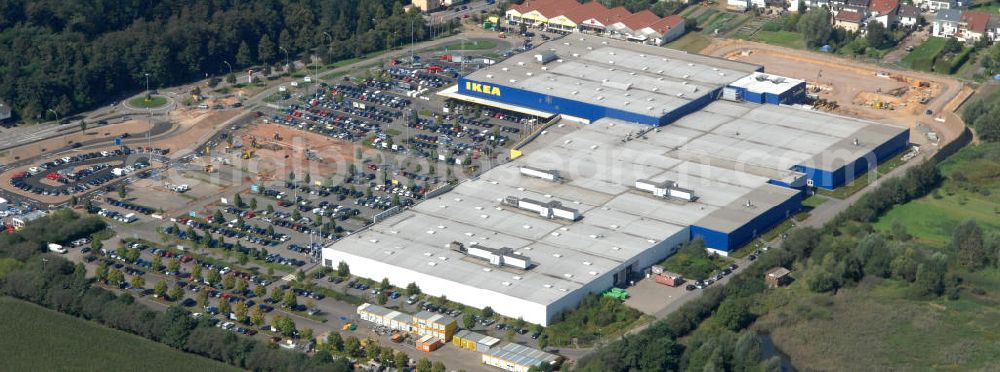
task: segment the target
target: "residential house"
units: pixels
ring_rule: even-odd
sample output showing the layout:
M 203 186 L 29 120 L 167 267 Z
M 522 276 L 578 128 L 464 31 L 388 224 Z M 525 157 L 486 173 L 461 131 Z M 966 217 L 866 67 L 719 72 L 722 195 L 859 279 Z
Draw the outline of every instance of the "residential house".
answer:
M 913 27 L 921 25 L 921 14 L 919 8 L 913 5 L 909 4 L 904 4 L 899 7 L 898 14 L 898 24 L 902 26 Z
M 0 122 L 1 122 L 10 118 L 11 118 L 12 114 L 12 110 L 10 106 L 5 103 L 1 101 L 0 102 Z
M 899 4 L 897 0 L 872 0 L 869 6 L 870 18 L 880 23 L 888 29 L 894 28 L 898 21 L 898 14 Z
M 955 0 L 914 0 L 913 4 L 922 9 L 927 10 L 934 10 L 936 11 L 946 9 L 958 9 L 960 4 Z
M 962 15 L 963 11 L 956 9 L 944 9 L 938 11 L 932 23 L 932 36 L 943 37 L 950 37 L 957 36 L 961 29 Z
M 580 32 L 590 33 L 654 45 L 660 45 L 680 37 L 685 31 L 683 18 L 678 16 L 660 17 L 648 10 L 632 13 L 622 6 L 609 9 L 595 1 L 581 4 L 574 0 L 529 0 L 520 5 L 512 5 L 506 12 L 505 17 L 510 25 L 524 25 L 563 33 Z
M 987 36 L 990 40 L 995 41 L 1000 40 L 1000 16 L 991 16 L 989 21 L 987 24 Z
M 870 0 L 848 0 L 839 8 L 833 10 L 838 11 L 847 11 L 856 12 L 862 14 L 862 19 L 866 15 L 869 9 L 870 4 Z
M 961 20 L 962 31 L 961 31 L 959 36 L 963 41 L 974 42 L 979 40 L 985 37 L 990 40 L 988 25 L 992 16 L 988 13 L 976 11 L 966 11 L 962 13 Z
M 849 32 L 858 32 L 861 28 L 861 23 L 864 18 L 864 14 L 860 12 L 850 11 L 839 11 L 834 18 L 834 27 L 839 27 Z

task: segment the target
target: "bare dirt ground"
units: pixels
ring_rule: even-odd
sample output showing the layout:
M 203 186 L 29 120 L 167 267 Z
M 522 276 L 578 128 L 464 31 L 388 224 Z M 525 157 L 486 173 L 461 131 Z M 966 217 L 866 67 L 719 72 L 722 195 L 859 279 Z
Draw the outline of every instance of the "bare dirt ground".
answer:
M 928 144 L 926 131 L 933 131 L 946 143 L 958 137 L 965 126 L 953 112 L 973 91 L 962 82 L 937 75 L 893 69 L 859 62 L 830 55 L 740 40 L 716 39 L 712 44 L 703 50 L 704 54 L 757 64 L 765 66 L 765 71 L 785 76 L 806 80 L 811 92 L 828 101 L 835 101 L 838 105 L 833 113 L 908 126 L 914 131 L 910 141 L 919 144 Z M 891 109 L 875 107 L 887 103 Z M 931 116 L 925 113 L 931 109 Z
M 236 167 L 250 170 L 260 180 L 285 179 L 290 171 L 301 177 L 308 173 L 312 179 L 317 180 L 327 178 L 345 170 L 348 164 L 355 162 L 357 149 L 361 149 L 364 156 L 373 154 L 374 150 L 346 141 L 336 139 L 284 126 L 273 124 L 255 123 L 235 133 L 234 138 L 242 143 L 243 149 L 238 151 L 229 149 L 226 143 L 219 144 L 215 150 L 226 155 L 227 160 Z M 248 160 L 242 159 L 243 151 L 252 150 L 254 155 Z M 256 148 L 251 148 L 254 141 L 258 144 Z
M 174 124 L 174 128 L 153 140 L 150 146 L 158 148 L 169 148 L 173 154 L 185 150 L 192 150 L 205 138 L 216 132 L 224 123 L 243 112 L 243 110 L 236 109 L 217 111 L 209 111 L 193 109 L 182 109 L 174 112 L 171 116 L 171 122 Z

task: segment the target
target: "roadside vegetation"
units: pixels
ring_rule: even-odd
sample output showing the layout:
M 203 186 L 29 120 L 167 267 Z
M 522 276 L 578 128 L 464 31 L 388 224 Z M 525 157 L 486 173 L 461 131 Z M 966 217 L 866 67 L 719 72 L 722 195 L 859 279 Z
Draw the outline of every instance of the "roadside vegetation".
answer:
M 62 243 L 89 236 L 104 229 L 105 223 L 96 216 L 80 216 L 67 208 L 30 223 L 18 233 L 0 235 L 0 295 L 12 297 L 37 304 L 71 316 L 78 317 L 160 343 L 175 349 L 211 358 L 242 369 L 263 370 L 298 370 L 351 371 L 351 365 L 346 359 L 333 357 L 331 353 L 320 353 L 314 358 L 304 354 L 276 349 L 264 343 L 250 339 L 235 338 L 233 333 L 211 326 L 207 319 L 195 320 L 186 309 L 174 306 L 164 311 L 155 311 L 138 302 L 128 293 L 120 295 L 96 285 L 92 278 L 86 278 L 86 269 L 83 263 L 74 264 L 56 255 L 45 253 L 46 244 L 50 242 Z
M 603 297 L 596 294 L 591 294 L 584 298 L 578 308 L 557 314 L 553 319 L 553 324 L 545 328 L 538 339 L 539 347 L 554 346 L 575 346 L 586 347 L 594 344 L 599 341 L 612 339 L 638 324 L 646 320 L 642 313 L 625 305 L 619 300 Z
M 730 265 L 731 261 L 717 254 L 708 252 L 705 248 L 703 239 L 696 239 L 682 245 L 677 252 L 659 264 L 665 268 L 665 270 L 679 274 L 688 279 L 695 280 L 704 280 L 714 273 Z
M 7 297 L 0 297 L 0 326 L 4 331 L 4 337 L 0 338 L 0 349 L 4 350 L 4 365 L 6 369 L 17 371 L 40 370 L 60 370 L 70 366 L 78 370 L 124 370 L 167 371 L 190 370 L 235 371 L 239 369 L 216 361 L 183 352 L 137 336 L 107 328 L 80 318 L 73 317 L 26 302 Z
M 932 37 L 915 48 L 902 59 L 901 64 L 905 67 L 917 70 L 945 74 L 955 74 L 968 64 L 974 64 L 977 53 L 987 50 L 990 46 L 988 42 L 977 42 L 967 46 L 953 37 L 948 38 Z M 989 57 L 988 53 L 983 62 L 988 64 Z

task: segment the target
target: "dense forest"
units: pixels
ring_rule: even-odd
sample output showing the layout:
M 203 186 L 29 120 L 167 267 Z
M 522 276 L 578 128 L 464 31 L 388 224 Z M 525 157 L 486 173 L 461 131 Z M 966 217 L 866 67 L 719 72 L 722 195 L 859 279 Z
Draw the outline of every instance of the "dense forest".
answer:
M 170 0 L 156 1 L 82 0 L 9 0 L 0 2 L 0 99 L 13 107 L 16 118 L 27 121 L 55 119 L 49 109 L 63 117 L 137 93 L 145 87 L 148 72 L 151 87 L 171 86 L 212 75 L 228 73 L 227 61 L 237 73 L 247 66 L 284 63 L 286 50 L 290 59 L 308 60 L 311 55 L 319 56 L 327 63 L 410 42 L 412 24 L 414 38 L 421 41 L 430 35 L 420 13 L 404 12 L 402 3 L 394 0 Z

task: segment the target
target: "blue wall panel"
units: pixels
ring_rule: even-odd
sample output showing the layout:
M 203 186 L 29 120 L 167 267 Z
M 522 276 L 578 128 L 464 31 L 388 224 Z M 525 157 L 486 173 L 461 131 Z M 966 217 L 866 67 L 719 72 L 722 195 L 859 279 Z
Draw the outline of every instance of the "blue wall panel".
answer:
M 793 166 L 793 170 L 805 173 L 813 182 L 815 187 L 830 189 L 834 189 L 850 182 L 864 174 L 872 167 L 890 158 L 901 151 L 905 150 L 908 145 L 909 133 L 909 129 L 906 130 L 897 135 L 880 145 L 876 147 L 866 155 L 855 160 L 838 169 L 832 171 L 813 168 L 800 165 Z
M 762 234 L 800 210 L 803 193 L 799 192 L 784 202 L 762 213 L 744 225 L 728 233 L 714 230 L 695 225 L 690 226 L 691 239 L 700 238 L 704 240 L 707 247 L 725 251 L 729 251 L 738 248 Z
M 664 114 L 644 115 L 573 100 L 495 84 L 485 83 L 465 78 L 461 78 L 458 83 L 458 92 L 462 94 L 548 112 L 578 117 L 592 121 L 607 117 L 635 123 L 654 125 L 664 125 L 679 119 L 684 116 L 704 107 L 718 97 L 719 89 L 714 90 L 703 96 L 690 101 L 684 105 Z M 490 87 L 490 89 L 480 89 L 486 93 L 470 89 L 471 84 Z

